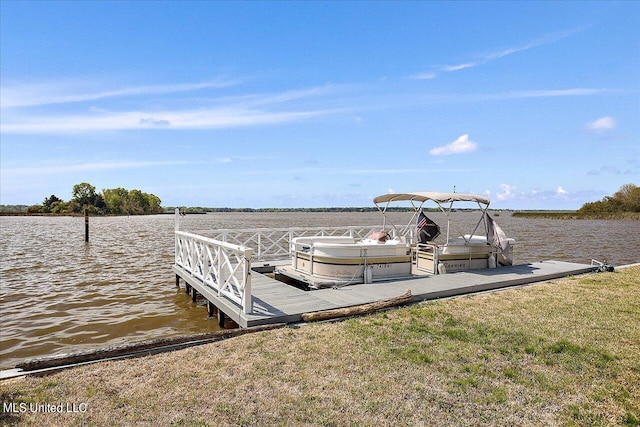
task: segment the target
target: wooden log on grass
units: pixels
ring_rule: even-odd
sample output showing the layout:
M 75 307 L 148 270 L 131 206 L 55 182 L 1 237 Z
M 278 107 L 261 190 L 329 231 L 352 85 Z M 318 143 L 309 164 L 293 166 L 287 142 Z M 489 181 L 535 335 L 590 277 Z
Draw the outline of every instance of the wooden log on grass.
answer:
M 28 375 L 30 371 L 53 368 L 111 359 L 140 357 L 147 355 L 176 350 L 202 344 L 210 343 L 250 333 L 270 330 L 285 327 L 285 323 L 278 323 L 252 327 L 222 330 L 209 333 L 178 337 L 164 338 L 132 344 L 128 344 L 49 357 L 45 357 L 27 361 L 16 365 L 16 368 L 23 369 Z
M 403 295 L 375 302 L 359 305 L 336 309 L 327 310 L 309 313 L 305 313 L 301 316 L 303 321 L 308 322 L 333 319 L 337 318 L 360 315 L 372 313 L 379 310 L 406 304 L 410 303 L 412 299 L 412 295 L 411 290 L 407 290 Z

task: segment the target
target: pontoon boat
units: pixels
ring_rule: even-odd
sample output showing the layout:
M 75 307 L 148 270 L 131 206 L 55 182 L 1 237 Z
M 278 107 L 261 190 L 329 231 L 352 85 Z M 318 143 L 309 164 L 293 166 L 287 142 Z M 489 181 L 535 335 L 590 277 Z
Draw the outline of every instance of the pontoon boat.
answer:
M 487 197 L 471 194 L 427 192 L 385 194 L 372 200 L 383 216 L 383 225 L 378 229 L 373 229 L 363 240 L 352 237 L 318 236 L 293 238 L 291 245 L 291 265 L 279 268 L 276 272 L 277 277 L 312 289 L 406 278 L 416 275 L 437 274 L 483 268 L 495 268 L 513 263 L 512 253 L 514 240 L 507 237 L 487 212 L 490 202 Z M 455 203 L 477 203 L 475 211 L 479 212 L 479 219 L 469 234 L 459 233 L 458 226 L 451 221 Z M 398 228 L 388 220 L 389 206 L 400 202 L 410 203 L 413 213 L 410 220 L 404 227 Z M 446 218 L 446 228 L 444 236 L 439 225 L 427 217 L 423 207 L 426 202 L 433 202 Z

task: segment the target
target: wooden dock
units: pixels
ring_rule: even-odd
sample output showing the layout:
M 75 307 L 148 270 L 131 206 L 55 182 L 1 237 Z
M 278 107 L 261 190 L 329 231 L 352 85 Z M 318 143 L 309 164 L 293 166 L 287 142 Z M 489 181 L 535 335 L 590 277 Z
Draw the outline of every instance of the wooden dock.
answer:
M 595 268 L 589 265 L 557 261 L 544 261 L 535 263 L 488 269 L 483 269 L 429 276 L 418 276 L 407 279 L 346 286 L 341 288 L 335 288 L 305 291 L 278 281 L 258 272 L 265 271 L 265 267 L 252 266 L 251 281 L 252 309 L 250 313 L 244 313 L 242 307 L 197 280 L 179 266 L 174 266 L 177 285 L 181 277 L 185 282 L 188 290 L 194 290 L 208 300 L 210 315 L 214 307 L 242 327 L 247 327 L 277 323 L 292 323 L 301 322 L 303 314 L 370 303 L 396 297 L 410 290 L 412 295 L 412 302 L 422 301 L 475 293 L 534 283 L 562 277 L 592 272 Z

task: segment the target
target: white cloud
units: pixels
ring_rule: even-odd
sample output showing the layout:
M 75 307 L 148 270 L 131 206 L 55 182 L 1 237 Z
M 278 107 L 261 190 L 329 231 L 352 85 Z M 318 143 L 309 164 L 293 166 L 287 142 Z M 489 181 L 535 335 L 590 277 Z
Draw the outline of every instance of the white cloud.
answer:
M 608 165 L 603 165 L 605 166 L 600 167 L 600 169 L 595 169 L 591 170 L 586 174 L 589 175 L 595 175 L 595 176 L 603 174 L 608 174 L 617 175 L 621 174 L 621 172 L 617 167 Z
M 472 62 L 464 63 L 456 65 L 449 65 L 441 67 L 441 70 L 447 72 L 453 72 L 478 66 L 489 62 L 498 59 L 523 51 L 536 47 L 551 43 L 581 31 L 584 29 L 579 28 L 560 32 L 547 34 L 539 38 L 530 41 L 520 46 L 506 48 L 498 51 L 488 53 L 481 56 L 479 60 Z
M 524 91 L 510 92 L 499 96 L 506 98 L 511 98 L 515 99 L 526 98 L 549 97 L 574 96 L 578 96 L 595 95 L 607 92 L 609 90 L 602 88 L 573 88 L 569 89 L 552 89 L 540 90 Z
M 563 197 L 569 194 L 569 192 L 564 189 L 560 186 L 558 186 L 555 193 L 556 197 Z
M 285 123 L 297 121 L 333 113 L 329 110 L 272 112 L 253 109 L 225 108 L 210 109 L 150 112 L 142 111 L 118 112 L 95 112 L 90 114 L 26 116 L 5 120 L 2 124 L 2 133 L 20 133 L 27 134 L 50 133 L 73 133 L 110 130 L 128 130 L 157 128 L 172 129 L 211 129 L 230 128 Z
M 234 81 L 214 81 L 194 83 L 137 86 L 114 89 L 100 90 L 90 90 L 98 84 L 83 81 L 59 81 L 53 82 L 30 83 L 2 86 L 1 108 L 37 106 L 90 101 L 108 98 L 143 95 L 157 95 L 193 91 L 205 89 L 229 87 L 238 84 Z
M 500 189 L 496 194 L 496 198 L 499 200 L 507 200 L 512 199 L 516 196 L 514 192 L 515 188 L 517 187 L 512 185 L 506 184 L 500 184 Z
M 452 72 L 474 67 L 478 65 L 478 63 L 463 63 L 465 64 L 452 65 L 442 66 L 442 71 L 448 72 Z
M 424 73 L 419 73 L 412 76 L 410 78 L 418 80 L 426 80 L 433 79 L 437 76 L 436 73 L 432 72 L 422 72 Z
M 84 172 L 101 171 L 151 167 L 156 167 L 182 165 L 191 165 L 211 163 L 230 163 L 235 159 L 229 158 L 219 158 L 208 162 L 194 161 L 120 161 L 70 164 L 68 163 L 52 164 L 37 166 L 26 167 L 6 168 L 2 170 L 3 178 L 19 178 L 48 175 L 73 173 L 78 172 Z
M 434 148 L 429 151 L 430 154 L 435 156 L 442 155 L 458 154 L 470 152 L 477 150 L 477 143 L 470 140 L 468 134 L 464 134 L 458 138 L 458 139 L 447 145 Z
M 80 172 L 125 169 L 130 168 L 153 167 L 172 165 L 185 164 L 188 162 L 172 161 L 163 161 L 159 162 L 153 161 L 121 161 L 119 162 L 85 163 L 77 164 L 64 164 L 54 165 L 36 166 L 21 168 L 8 168 L 3 170 L 3 175 L 7 176 L 16 177 L 40 175 Z
M 73 90 L 53 96 L 43 94 L 44 98 L 30 98 L 28 92 L 21 104 L 10 96 L 7 104 L 13 106 L 19 105 L 23 108 L 8 108 L 3 111 L 3 118 L 0 132 L 5 133 L 37 134 L 42 133 L 75 133 L 110 130 L 169 129 L 209 129 L 230 128 L 288 123 L 337 112 L 303 104 L 310 99 L 327 95 L 335 88 L 331 85 L 267 94 L 258 94 L 212 99 L 200 98 L 201 107 L 186 109 L 180 107 L 161 110 L 144 109 L 124 111 L 117 111 L 117 107 L 81 107 L 73 111 L 64 111 L 59 108 L 50 109 L 50 112 L 41 112 L 42 108 L 32 111 L 29 107 L 36 107 L 46 104 L 65 103 L 119 96 L 159 94 L 174 92 L 192 91 L 217 86 L 213 83 L 198 83 L 190 85 L 149 86 L 87 94 L 74 95 Z M 179 98 L 174 100 L 184 105 Z M 3 91 L 3 103 L 6 96 Z M 62 87 L 62 91 L 69 89 Z
M 586 130 L 597 132 L 602 132 L 610 130 L 615 128 L 617 124 L 616 120 L 610 116 L 604 116 L 606 117 L 599 118 L 591 122 L 588 122 L 585 126 Z

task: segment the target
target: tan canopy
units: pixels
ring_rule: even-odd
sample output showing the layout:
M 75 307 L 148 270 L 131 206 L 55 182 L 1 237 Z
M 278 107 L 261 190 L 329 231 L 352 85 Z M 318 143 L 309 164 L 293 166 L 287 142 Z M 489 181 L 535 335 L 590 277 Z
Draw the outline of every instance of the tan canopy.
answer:
M 487 197 L 473 194 L 453 193 L 427 192 L 415 192 L 411 193 L 406 193 L 386 194 L 377 197 L 373 200 L 375 204 L 400 201 L 416 201 L 421 203 L 426 201 L 431 200 L 437 203 L 444 203 L 460 201 L 475 202 L 484 204 L 488 206 L 491 202 Z

